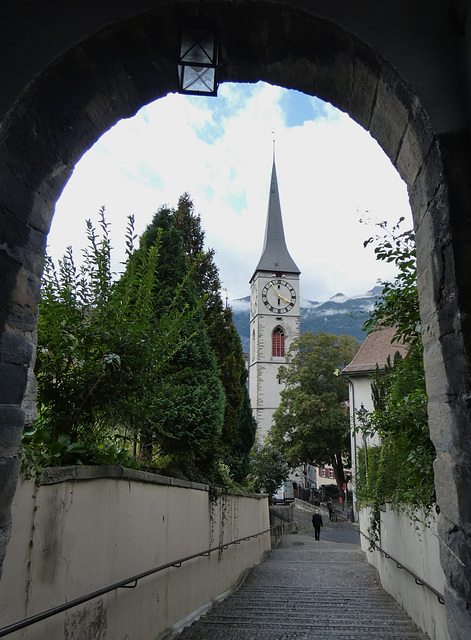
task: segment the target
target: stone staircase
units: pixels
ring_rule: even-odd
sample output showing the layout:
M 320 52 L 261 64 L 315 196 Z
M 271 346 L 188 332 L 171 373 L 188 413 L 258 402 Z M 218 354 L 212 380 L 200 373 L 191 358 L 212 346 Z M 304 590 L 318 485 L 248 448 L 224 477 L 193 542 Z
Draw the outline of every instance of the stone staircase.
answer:
M 253 569 L 240 588 L 225 600 L 213 606 L 209 612 L 177 635 L 180 640 L 425 640 L 429 637 L 420 631 L 397 604 L 381 587 L 375 569 L 368 564 L 358 546 L 356 528 L 346 523 L 326 523 L 319 542 L 315 541 L 312 531 L 307 526 L 301 533 L 285 535 L 278 548 L 272 551 L 266 561 Z

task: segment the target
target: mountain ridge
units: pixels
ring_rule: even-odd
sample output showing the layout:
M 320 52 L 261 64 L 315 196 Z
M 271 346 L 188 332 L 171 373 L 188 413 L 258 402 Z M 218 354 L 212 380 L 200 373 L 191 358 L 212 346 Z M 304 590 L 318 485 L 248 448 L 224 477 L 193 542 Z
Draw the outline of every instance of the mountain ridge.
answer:
M 354 336 L 361 344 L 367 335 L 362 328 L 364 323 L 382 292 L 382 286 L 376 286 L 365 293 L 349 297 L 340 292 L 335 294 L 326 301 L 322 302 L 300 298 L 300 327 L 301 333 L 311 331 L 316 334 L 320 331 L 337 335 L 344 334 Z M 234 318 L 234 323 L 241 339 L 243 350 L 248 353 L 250 346 L 250 296 L 232 300 L 231 306 Z

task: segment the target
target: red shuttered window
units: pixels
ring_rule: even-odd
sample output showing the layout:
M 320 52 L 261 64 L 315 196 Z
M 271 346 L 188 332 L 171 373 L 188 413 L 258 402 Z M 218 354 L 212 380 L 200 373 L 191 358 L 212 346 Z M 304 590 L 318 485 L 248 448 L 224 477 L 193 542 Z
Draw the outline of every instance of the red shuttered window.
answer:
M 284 357 L 285 353 L 285 338 L 284 331 L 279 327 L 274 329 L 272 336 L 272 355 L 279 357 Z

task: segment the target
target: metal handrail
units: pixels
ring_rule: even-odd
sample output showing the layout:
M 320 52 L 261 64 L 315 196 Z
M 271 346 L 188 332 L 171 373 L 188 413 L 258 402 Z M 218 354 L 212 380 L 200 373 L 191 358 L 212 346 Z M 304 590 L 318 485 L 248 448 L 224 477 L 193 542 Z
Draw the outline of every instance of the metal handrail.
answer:
M 364 537 L 382 554 L 383 554 L 386 559 L 390 559 L 396 563 L 397 568 L 404 570 L 414 578 L 415 582 L 418 586 L 423 586 L 433 593 L 437 598 L 440 604 L 444 605 L 445 603 L 444 596 L 437 590 L 421 578 L 413 571 L 404 565 L 395 558 L 385 551 L 378 545 L 368 536 L 360 530 L 360 534 Z
M 207 556 L 216 551 L 227 549 L 230 545 L 238 545 L 242 542 L 255 538 L 270 532 L 270 528 L 257 533 L 223 544 L 208 549 L 159 566 L 95 591 L 58 606 L 32 616 L 23 620 L 4 627 L 0 629 L 0 638 L 41 621 L 114 590 L 121 588 L 135 588 L 140 579 L 172 567 L 179 568 L 183 563 L 198 557 Z

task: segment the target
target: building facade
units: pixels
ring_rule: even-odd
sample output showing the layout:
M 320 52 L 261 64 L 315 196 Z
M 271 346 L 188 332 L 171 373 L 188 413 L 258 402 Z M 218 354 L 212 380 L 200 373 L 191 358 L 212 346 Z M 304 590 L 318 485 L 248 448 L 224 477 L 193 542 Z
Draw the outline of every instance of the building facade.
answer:
M 366 435 L 362 433 L 361 417 L 363 413 L 367 413 L 374 410 L 372 395 L 372 376 L 378 370 L 383 372 L 389 359 L 393 360 L 397 352 L 404 357 L 407 353 L 407 348 L 393 339 L 396 332 L 396 327 L 385 327 L 369 334 L 352 360 L 342 371 L 341 375 L 347 379 L 349 384 L 349 405 L 351 432 L 352 475 L 355 480 L 358 464 L 358 450 L 378 445 L 380 441 L 377 435 Z
M 278 378 L 279 367 L 286 362 L 286 354 L 292 341 L 298 337 L 300 332 L 300 301 L 299 280 L 300 272 L 287 249 L 284 233 L 275 162 L 273 160 L 264 244 L 261 257 L 250 281 L 251 293 L 250 322 L 249 390 L 252 407 L 257 424 L 257 440 L 263 442 L 271 426 L 273 414 L 280 402 L 280 394 L 283 387 Z

